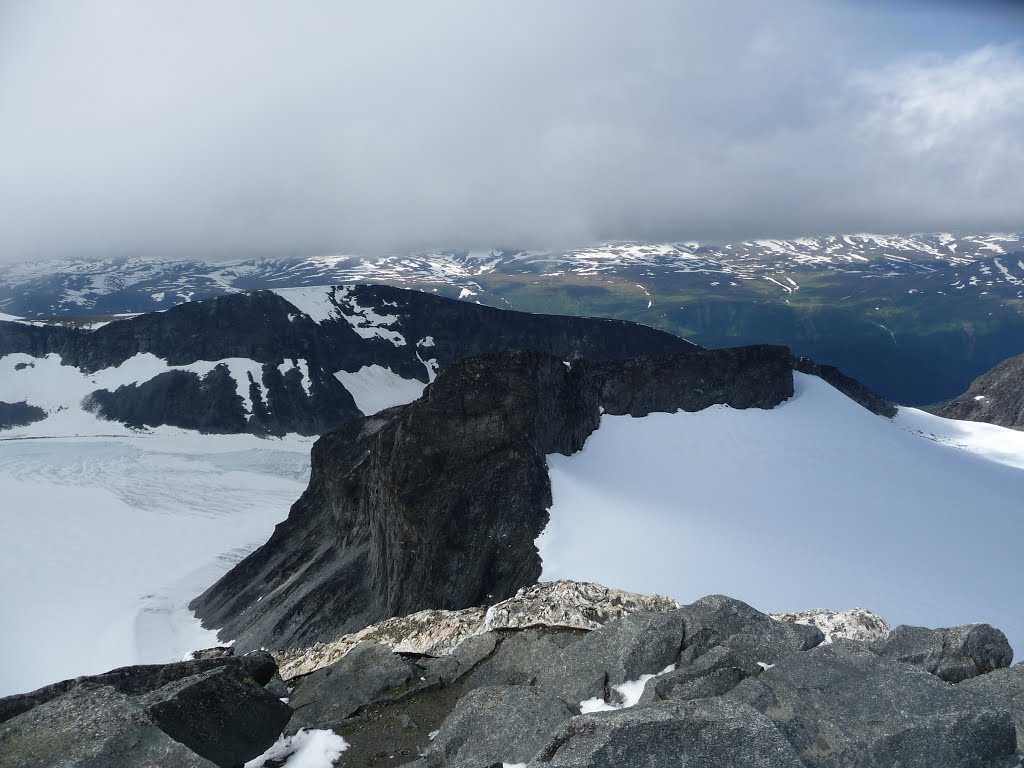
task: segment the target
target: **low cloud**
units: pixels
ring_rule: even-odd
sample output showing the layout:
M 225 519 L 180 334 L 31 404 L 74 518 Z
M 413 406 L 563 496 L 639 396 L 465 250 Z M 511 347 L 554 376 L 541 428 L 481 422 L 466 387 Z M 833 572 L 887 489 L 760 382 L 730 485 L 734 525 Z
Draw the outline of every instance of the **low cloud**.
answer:
M 827 232 L 1020 229 L 1024 184 L 1024 53 L 1015 42 L 984 43 L 956 50 L 916 40 L 913 45 L 871 44 L 881 24 L 899 41 L 901 24 L 875 9 L 867 18 L 845 6 L 806 2 L 566 2 L 180 3 L 34 0 L 0 7 L 0 260 L 137 255 L 227 257 L 354 251 L 376 252 L 454 247 L 560 247 L 607 239 L 714 240 Z

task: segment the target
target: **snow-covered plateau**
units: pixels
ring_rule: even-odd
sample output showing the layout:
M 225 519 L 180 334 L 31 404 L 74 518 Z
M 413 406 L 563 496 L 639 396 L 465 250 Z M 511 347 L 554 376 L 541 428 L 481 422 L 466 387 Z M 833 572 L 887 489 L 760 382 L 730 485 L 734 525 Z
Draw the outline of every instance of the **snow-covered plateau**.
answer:
M 25 431 L 44 432 L 47 420 L 24 430 L 0 432 L 0 584 L 0 611 L 5 629 L 0 635 L 0 696 L 29 690 L 54 681 L 131 664 L 173 661 L 193 650 L 217 644 L 215 633 L 203 629 L 187 608 L 188 602 L 252 549 L 263 543 L 307 484 L 310 438 L 261 439 L 246 435 L 211 436 L 167 428 L 136 434 L 116 424 L 94 420 L 94 431 L 95 437 L 25 437 Z M 84 433 L 83 413 L 74 423 Z
M 941 627 L 984 621 L 1003 629 L 1018 651 L 1024 649 L 1024 615 L 1020 611 L 1019 543 L 1024 537 L 1024 520 L 1019 501 L 1024 481 L 1024 433 L 985 424 L 947 420 L 904 407 L 893 421 L 875 416 L 816 377 L 795 373 L 795 397 L 771 410 L 736 410 L 718 405 L 696 413 L 652 414 L 642 418 L 607 415 L 579 454 L 548 456 L 553 498 L 550 523 L 538 541 L 544 565 L 543 579 L 591 580 L 642 593 L 659 592 L 687 602 L 710 593 L 730 594 L 768 612 L 827 607 L 867 606 L 891 622 Z

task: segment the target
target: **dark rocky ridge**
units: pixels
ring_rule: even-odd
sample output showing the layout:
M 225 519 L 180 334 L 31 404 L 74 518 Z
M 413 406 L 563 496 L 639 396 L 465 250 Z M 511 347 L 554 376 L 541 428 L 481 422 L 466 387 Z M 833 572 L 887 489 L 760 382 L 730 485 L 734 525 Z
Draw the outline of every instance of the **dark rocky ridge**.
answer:
M 938 415 L 948 418 L 984 422 L 1019 430 L 1024 429 L 1024 354 L 1007 359 L 986 373 L 974 380 L 966 392 L 944 405 L 936 411 Z
M 312 475 L 308 488 L 269 540 L 191 604 L 206 625 L 220 628 L 242 648 L 290 648 L 333 639 L 384 618 L 431 608 L 460 608 L 497 602 L 538 579 L 542 567 L 534 542 L 546 524 L 551 500 L 545 455 L 575 453 L 598 426 L 601 412 L 642 416 L 652 412 L 697 411 L 717 403 L 739 408 L 772 408 L 793 395 L 793 369 L 808 363 L 794 360 L 785 347 L 759 346 L 616 361 L 581 361 L 567 367 L 560 358 L 524 351 L 468 358 L 444 371 L 416 402 L 347 425 L 321 438 L 312 449 Z M 864 402 L 877 406 L 874 395 Z
M 0 356 L 19 352 L 39 357 L 55 352 L 64 363 L 88 373 L 117 366 L 139 353 L 152 353 L 172 366 L 242 357 L 263 365 L 260 381 L 249 380 L 253 414 L 247 414 L 228 370 L 221 366 L 202 377 L 190 371 L 167 371 L 143 383 L 92 393 L 89 404 L 102 416 L 136 426 L 170 425 L 210 432 L 232 432 L 321 434 L 361 415 L 348 391 L 333 375 L 339 371 L 357 371 L 364 366 L 379 364 L 405 378 L 429 381 L 424 359 L 433 359 L 441 369 L 468 355 L 524 348 L 553 355 L 563 360 L 624 358 L 634 355 L 692 351 L 700 348 L 671 334 L 624 321 L 513 312 L 387 286 L 363 285 L 331 290 L 338 316 L 316 322 L 273 291 L 257 291 L 175 306 L 167 311 L 114 321 L 93 331 L 0 321 Z M 398 319 L 389 328 L 404 339 L 404 344 L 358 334 L 351 322 L 359 320 L 356 310 L 368 310 Z M 307 360 L 310 381 L 304 382 L 298 369 L 278 370 L 284 362 Z M 428 337 L 434 341 L 428 348 L 417 345 Z

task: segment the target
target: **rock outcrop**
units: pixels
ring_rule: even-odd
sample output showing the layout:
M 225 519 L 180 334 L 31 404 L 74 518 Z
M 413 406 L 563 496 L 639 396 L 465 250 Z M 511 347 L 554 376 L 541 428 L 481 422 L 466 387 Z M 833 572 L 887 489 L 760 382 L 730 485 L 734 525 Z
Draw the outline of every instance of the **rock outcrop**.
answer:
M 519 763 L 531 766 L 673 766 L 683 764 L 726 766 L 928 766 L 934 768 L 1013 766 L 1019 762 L 1018 731 L 1024 724 L 1024 666 L 1008 667 L 1009 655 L 993 659 L 999 668 L 953 686 L 915 664 L 878 653 L 875 643 L 835 637 L 826 645 L 818 629 L 775 620 L 738 600 L 713 595 L 687 605 L 658 612 L 636 612 L 590 631 L 551 627 L 492 630 L 470 636 L 452 651 L 435 656 L 398 654 L 366 641 L 333 665 L 290 681 L 295 712 L 286 732 L 305 727 L 330 728 L 350 742 L 345 763 L 365 767 L 407 764 L 416 768 L 463 768 Z M 971 626 L 935 632 L 969 635 Z
M 889 636 L 891 630 L 884 618 L 862 608 L 854 608 L 849 610 L 839 611 L 824 609 L 815 609 L 793 613 L 773 614 L 772 618 L 780 621 L 814 626 L 822 632 L 826 643 L 839 638 L 862 641 L 885 641 Z
M 938 415 L 948 418 L 984 422 L 1015 429 L 1024 429 L 1024 355 L 1018 355 L 1007 359 L 973 381 L 967 391 L 947 403 L 937 410 Z
M 0 699 L 0 764 L 7 768 L 49 768 L 56 765 L 86 768 L 131 768 L 157 765 L 168 768 L 234 768 L 257 756 L 273 744 L 292 717 L 292 709 L 266 688 L 277 670 L 270 655 L 263 653 L 242 657 L 224 656 L 174 664 L 122 668 L 105 674 L 64 681 L 32 693 Z
M 957 683 L 1008 666 L 1014 655 L 1005 634 L 988 624 L 976 624 L 959 627 L 935 629 L 902 625 L 895 628 L 889 636 L 873 643 L 873 649 L 878 655 L 914 665 L 950 683 Z
M 46 418 L 46 411 L 39 407 L 31 405 L 25 401 L 11 403 L 7 402 L 0 402 L 0 430 L 8 429 L 19 426 L 25 426 Z
M 452 611 L 430 609 L 405 616 L 387 619 L 328 643 L 316 643 L 309 647 L 274 652 L 281 676 L 285 679 L 304 675 L 335 663 L 359 643 L 370 641 L 386 646 L 396 653 L 432 656 L 448 655 L 470 637 L 495 630 L 541 627 L 590 630 L 638 611 L 655 612 L 673 610 L 680 607 L 675 600 L 658 595 L 640 595 L 610 588 L 594 583 L 565 580 L 535 584 L 521 589 L 512 597 L 487 608 L 475 607 Z
M 641 416 L 655 411 L 700 410 L 719 402 L 737 408 L 772 408 L 793 393 L 792 360 L 786 348 L 762 346 L 616 361 L 583 361 L 567 366 L 561 359 L 537 353 L 513 352 L 467 358 L 443 371 L 420 400 L 350 424 L 321 438 L 313 447 L 311 484 L 266 544 L 249 556 L 192 604 L 205 625 L 221 628 L 241 648 L 293 648 L 332 640 L 380 620 L 428 609 L 457 609 L 499 602 L 538 580 L 542 566 L 534 542 L 546 524 L 551 500 L 546 455 L 575 453 L 598 426 L 601 413 Z

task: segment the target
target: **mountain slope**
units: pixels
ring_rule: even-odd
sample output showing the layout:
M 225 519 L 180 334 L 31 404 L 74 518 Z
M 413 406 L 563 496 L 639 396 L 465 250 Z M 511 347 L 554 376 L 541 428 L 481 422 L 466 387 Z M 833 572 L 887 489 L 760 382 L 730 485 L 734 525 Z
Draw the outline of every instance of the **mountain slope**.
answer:
M 1024 355 L 1018 355 L 1004 361 L 991 370 L 974 380 L 968 390 L 940 408 L 936 413 L 947 418 L 984 422 L 1014 429 L 1024 430 Z
M 534 349 L 567 359 L 601 359 L 699 349 L 685 340 L 653 329 L 620 321 L 517 313 L 385 286 L 341 286 L 254 292 L 181 305 L 167 311 L 118 320 L 92 330 L 19 322 L 0 322 L 0 426 L 20 426 L 48 415 L 47 424 L 25 434 L 87 434 L 96 430 L 95 415 L 136 428 L 168 425 L 207 432 L 271 434 L 319 434 L 361 415 L 415 399 L 437 372 L 465 355 L 509 349 Z

